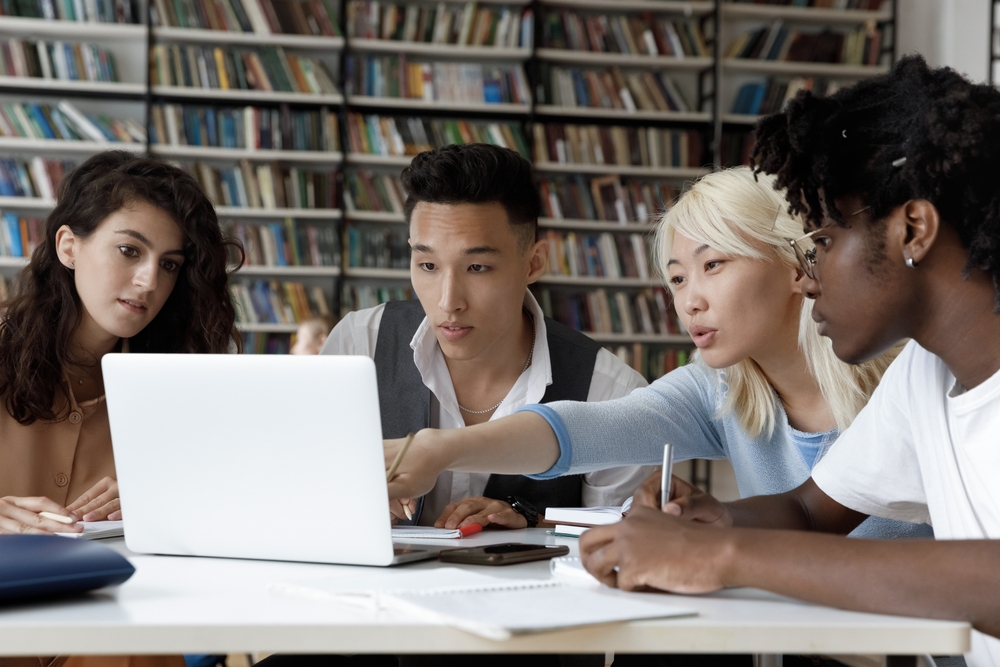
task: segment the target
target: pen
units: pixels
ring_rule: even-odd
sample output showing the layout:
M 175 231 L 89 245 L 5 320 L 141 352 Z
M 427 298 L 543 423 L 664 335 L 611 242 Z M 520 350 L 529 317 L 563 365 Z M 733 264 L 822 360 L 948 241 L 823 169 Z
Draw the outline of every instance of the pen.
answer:
M 65 524 L 71 524 L 75 523 L 75 519 L 62 515 L 50 512 L 44 511 L 39 512 L 39 516 Z
M 458 529 L 462 535 L 462 537 L 468 537 L 477 533 L 481 532 L 483 528 L 482 524 L 474 523 L 469 525 L 462 527 Z
M 414 433 L 410 431 L 403 445 L 397 453 L 386 474 L 386 481 L 390 482 L 395 475 L 414 437 Z M 412 520 L 412 514 L 407 504 L 402 503 L 407 520 Z
M 672 476 L 672 466 L 673 462 L 672 451 L 672 445 L 668 443 L 664 444 L 662 470 L 661 471 L 661 511 L 669 501 Z

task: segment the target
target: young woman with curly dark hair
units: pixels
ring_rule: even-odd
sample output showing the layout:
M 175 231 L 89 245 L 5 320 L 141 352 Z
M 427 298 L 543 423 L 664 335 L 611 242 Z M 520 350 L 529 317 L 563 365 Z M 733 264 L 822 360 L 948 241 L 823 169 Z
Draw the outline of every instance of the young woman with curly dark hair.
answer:
M 103 354 L 115 351 L 175 353 L 222 353 L 242 347 L 227 287 L 227 260 L 232 243 L 223 238 L 213 206 L 192 178 L 173 166 L 114 150 L 94 156 L 71 173 L 61 185 L 57 205 L 44 224 L 44 237 L 18 278 L 13 296 L 2 306 L 0 336 L 0 532 L 81 531 L 40 515 L 43 510 L 88 521 L 121 518 L 100 363 Z

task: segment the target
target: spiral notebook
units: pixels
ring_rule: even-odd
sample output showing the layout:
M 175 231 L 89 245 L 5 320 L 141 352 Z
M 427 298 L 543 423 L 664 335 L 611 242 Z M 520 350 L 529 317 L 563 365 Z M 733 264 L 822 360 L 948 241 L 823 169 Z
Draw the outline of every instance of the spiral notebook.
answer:
M 655 593 L 629 593 L 605 587 L 581 586 L 558 579 L 509 579 L 485 575 L 456 568 L 439 568 L 429 571 L 406 573 L 387 579 L 331 578 L 292 585 L 272 585 L 271 591 L 299 596 L 319 597 L 369 608 L 391 610 L 431 623 L 443 623 L 489 639 L 504 640 L 517 635 L 545 632 L 606 623 L 696 615 L 696 611 L 671 604 L 668 596 Z

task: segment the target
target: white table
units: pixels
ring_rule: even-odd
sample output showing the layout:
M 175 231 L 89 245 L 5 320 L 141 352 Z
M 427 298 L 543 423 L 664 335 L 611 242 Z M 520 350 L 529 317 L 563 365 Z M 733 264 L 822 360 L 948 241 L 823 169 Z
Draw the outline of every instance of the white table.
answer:
M 0 608 L 0 655 L 207 653 L 285 652 L 290 653 L 485 653 L 556 652 L 573 653 L 648 652 L 900 654 L 957 654 L 969 650 L 970 626 L 964 622 L 938 621 L 848 612 L 799 602 L 751 589 L 737 589 L 704 596 L 669 596 L 676 605 L 698 609 L 696 617 L 616 624 L 515 638 L 504 642 L 490 641 L 450 627 L 325 601 L 279 595 L 269 590 L 269 584 L 309 581 L 339 573 L 373 572 L 371 568 L 240 560 L 132 555 L 119 540 L 107 542 L 127 554 L 138 572 L 123 586 L 76 599 Z M 483 533 L 448 546 L 469 546 L 506 541 L 527 541 L 569 545 L 575 554 L 577 539 L 549 537 L 542 529 Z M 473 568 L 494 575 L 521 578 L 548 577 L 547 561 L 505 567 Z M 409 570 L 439 567 L 436 561 L 401 566 Z

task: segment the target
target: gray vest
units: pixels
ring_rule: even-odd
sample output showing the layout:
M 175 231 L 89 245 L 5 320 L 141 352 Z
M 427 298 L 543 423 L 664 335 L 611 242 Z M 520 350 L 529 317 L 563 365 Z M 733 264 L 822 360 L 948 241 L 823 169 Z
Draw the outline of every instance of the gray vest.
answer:
M 418 300 L 387 302 L 380 324 L 374 358 L 376 366 L 383 436 L 388 439 L 403 437 L 431 425 L 431 391 L 425 386 L 414 361 L 410 343 L 425 314 Z M 587 401 L 593 372 L 600 345 L 584 335 L 545 317 L 553 383 L 547 387 L 541 403 L 563 400 Z M 534 480 L 524 476 L 492 474 L 483 493 L 487 497 L 503 500 L 511 494 L 529 500 L 542 514 L 547 507 L 581 507 L 582 475 L 572 475 L 550 480 Z

